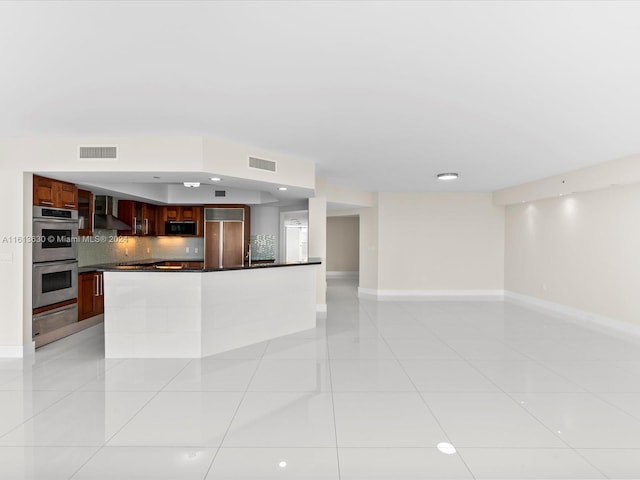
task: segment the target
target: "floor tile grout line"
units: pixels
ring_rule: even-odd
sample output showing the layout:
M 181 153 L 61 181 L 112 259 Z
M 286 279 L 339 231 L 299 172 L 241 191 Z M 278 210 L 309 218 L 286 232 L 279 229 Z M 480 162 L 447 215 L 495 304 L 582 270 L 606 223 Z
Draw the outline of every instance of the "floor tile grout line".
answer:
M 426 401 L 424 397 L 418 389 L 398 357 L 387 341 L 387 338 L 381 334 L 381 338 L 387 347 L 391 352 L 394 358 L 409 380 L 414 387 L 414 390 L 418 395 L 421 400 L 444 434 L 447 440 L 451 443 L 451 438 L 443 426 L 440 421 Z M 462 456 L 460 452 L 458 452 L 458 456 L 473 479 L 477 478 Z M 402 305 L 397 305 L 403 310 L 408 310 Z M 365 312 L 370 318 L 370 315 L 365 308 Z M 410 311 L 408 316 L 412 316 Z M 453 350 L 458 355 L 459 355 L 457 351 Z
M 534 364 L 539 365 L 542 369 L 543 367 L 546 371 L 550 371 L 549 367 L 543 363 L 536 358 L 532 358 L 532 357 L 519 351 L 517 348 L 513 348 L 513 346 L 505 342 L 501 342 L 508 348 L 518 353 L 520 353 L 525 356 L 523 357 Z M 495 385 L 495 383 L 489 378 L 472 363 L 468 358 L 462 357 L 462 360 L 469 364 L 473 369 L 478 371 L 479 374 L 486 378 L 490 382 Z M 498 391 L 502 391 L 509 398 L 513 397 L 503 389 L 496 385 L 498 387 Z M 567 444 L 568 445 L 561 450 L 566 450 L 575 451 L 576 449 Z M 430 329 L 429 330 L 434 334 L 441 340 L 442 340 L 438 334 Z M 582 388 L 570 380 L 566 379 L 570 384 L 574 384 Z M 381 335 L 378 330 L 379 335 L 386 341 L 386 337 L 383 335 Z M 367 314 L 369 312 L 365 309 L 364 309 Z M 557 372 L 552 371 L 555 375 Z M 595 470 L 599 472 L 599 471 L 596 467 Z M 543 424 L 544 427 L 547 428 L 546 425 Z M 590 465 L 592 463 L 586 462 Z M 530 415 L 532 414 L 527 411 Z M 535 419 L 539 422 L 537 418 Z M 464 448 L 469 448 L 468 446 Z M 567 443 L 563 441 L 563 443 Z
M 42 410 L 26 419 L 16 426 L 12 428 L 3 434 L 0 434 L 0 439 L 3 438 L 24 425 L 26 423 L 34 419 L 56 405 L 76 392 L 75 390 L 73 391 L 60 391 L 67 394 L 64 395 L 50 405 L 46 407 Z M 32 389 L 30 392 L 34 392 Z
M 533 418 L 541 425 L 548 430 L 555 436 L 568 446 L 567 450 L 572 451 L 581 458 L 589 465 L 606 478 L 608 478 L 603 472 L 590 462 L 575 448 L 569 444 L 566 440 L 559 436 L 549 427 L 545 424 L 530 411 L 522 406 L 509 392 L 507 392 L 483 372 L 475 365 L 467 359 L 465 358 L 466 363 L 493 384 L 504 394 Z M 523 355 L 528 358 L 532 358 L 528 355 L 515 349 L 513 350 Z M 539 363 L 534 359 L 533 359 L 534 363 Z M 540 450 L 539 448 L 534 450 Z
M 63 396 L 39 412 L 26 419 L 19 425 L 0 435 L 0 439 L 4 437 L 31 420 L 44 413 L 73 394 L 80 392 L 80 389 L 95 379 L 94 378 L 84 383 L 82 383 L 74 389 L 70 390 L 23 390 L 25 389 L 17 390 L 11 390 L 9 391 L 32 392 L 37 392 L 42 391 L 46 392 L 51 391 L 56 391 L 65 392 L 68 394 Z M 44 362 L 38 367 L 43 368 L 48 362 L 57 360 L 61 357 L 56 357 L 52 359 Z M 116 362 L 110 367 L 105 369 L 102 373 L 103 374 L 108 370 L 123 362 L 123 359 L 118 362 Z M 102 333 L 96 337 L 103 339 L 105 333 L 101 332 Z M 105 368 L 107 363 L 105 357 L 104 362 Z M 33 372 L 32 368 L 31 372 Z
M 231 418 L 215 452 L 207 469 L 201 480 L 205 480 L 208 477 L 220 451 L 223 447 L 224 442 L 243 403 L 246 397 L 249 392 L 249 388 L 263 360 L 269 345 L 272 341 L 268 341 L 257 362 L 253 372 L 247 383 L 246 387 Z
M 640 416 L 637 416 L 629 412 L 623 408 L 618 406 L 601 395 L 608 394 L 628 394 L 637 395 L 640 397 L 640 392 L 597 392 L 589 390 L 586 391 L 590 393 L 600 400 L 606 403 L 612 407 L 629 416 L 640 422 Z
M 337 464 L 338 480 L 342 479 L 341 478 L 340 456 L 339 451 L 337 422 L 336 417 L 334 392 L 333 385 L 332 362 L 330 345 L 328 336 L 325 336 L 326 348 L 327 349 L 329 374 L 329 383 L 331 395 L 332 408 L 333 420 L 335 443 L 336 462 Z M 327 310 L 327 322 L 331 312 L 329 308 Z
M 507 392 L 483 372 L 475 365 L 466 358 L 462 357 L 466 363 L 499 389 L 503 393 L 511 399 L 521 408 L 545 428 L 567 445 L 567 449 L 572 451 L 581 458 L 589 465 L 606 478 L 608 478 L 603 472 L 584 457 L 578 449 L 570 445 L 567 441 L 560 437 L 550 428 L 528 410 L 521 405 L 509 392 Z M 506 344 L 508 347 L 530 359 L 537 364 L 541 364 L 537 360 L 522 352 Z M 432 332 L 437 338 L 455 351 L 452 347 L 435 332 Z M 576 384 L 563 376 L 561 377 L 582 388 L 585 388 L 580 385 Z M 542 367 L 557 374 L 557 372 L 553 371 L 542 364 Z
M 598 472 L 603 475 L 604 478 L 608 479 L 612 477 L 610 477 L 587 458 L 580 450 L 581 449 L 572 449 L 578 456 L 584 460 L 584 461 Z
M 450 436 L 422 394 L 417 388 L 417 387 L 407 372 L 404 366 L 397 357 L 395 353 L 388 344 L 387 346 L 391 349 L 394 356 L 400 365 L 400 366 L 411 382 L 416 390 L 421 400 L 437 423 L 444 434 L 447 440 L 451 444 L 453 444 Z M 477 478 L 473 471 L 471 469 L 467 462 L 462 455 L 462 453 L 457 451 L 457 446 L 456 448 L 457 454 L 467 470 L 474 480 Z M 404 306 L 400 305 L 400 307 L 412 317 L 412 314 Z M 457 355 L 458 351 L 453 350 Z M 448 346 L 448 344 L 447 347 L 452 348 Z
M 539 423 L 550 431 L 564 443 L 567 445 L 568 449 L 572 451 L 581 458 L 589 465 L 606 478 L 610 478 L 591 462 L 580 452 L 578 448 L 572 446 L 561 437 L 559 437 L 551 428 L 547 426 L 531 412 L 527 409 L 521 406 L 519 402 L 510 393 L 506 391 L 485 374 L 475 365 L 467 359 L 464 360 L 473 368 L 486 378 L 530 415 L 539 422 Z M 507 346 L 528 359 L 546 370 L 559 376 L 570 383 L 584 389 L 585 391 L 589 390 L 579 384 L 574 382 L 537 359 L 523 352 L 504 342 L 506 346 Z
M 499 391 L 505 395 L 510 399 L 521 409 L 534 419 L 544 428 L 553 434 L 557 438 L 562 442 L 566 444 L 569 448 L 573 449 L 573 447 L 565 440 L 557 435 L 551 428 L 546 425 L 530 411 L 522 406 L 514 397 L 507 392 L 489 377 L 480 370 L 471 362 L 460 354 L 460 355 L 466 363 L 488 381 L 494 385 Z M 444 340 L 434 333 L 436 336 L 438 338 L 450 348 L 459 353 Z M 520 354 L 521 352 L 514 350 L 516 353 Z M 457 317 L 461 319 L 463 317 Z
M 144 408 L 149 405 L 150 402 L 158 396 L 162 389 L 161 389 L 154 392 L 147 402 L 144 403 L 141 408 L 138 409 L 123 425 L 100 446 L 98 448 L 94 454 L 89 457 L 68 479 L 71 480 L 100 452 L 106 447 L 109 442 L 137 417 Z M 188 361 L 165 385 L 165 386 L 178 376 L 192 361 Z M 129 359 L 124 359 L 116 365 L 119 365 Z M 136 392 L 139 393 L 151 393 L 149 392 Z M 147 360 L 154 360 L 152 359 L 144 359 Z

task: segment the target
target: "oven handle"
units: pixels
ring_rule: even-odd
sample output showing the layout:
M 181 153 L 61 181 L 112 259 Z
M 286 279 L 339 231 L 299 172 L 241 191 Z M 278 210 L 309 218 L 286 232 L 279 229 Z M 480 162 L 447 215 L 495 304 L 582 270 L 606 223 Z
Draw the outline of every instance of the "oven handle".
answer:
M 64 265 L 69 264 L 78 263 L 78 259 L 69 259 L 65 260 L 58 260 L 50 262 L 33 263 L 33 267 L 36 268 L 45 268 L 51 266 Z
M 32 221 L 39 223 L 51 222 L 56 223 L 68 223 L 76 225 L 79 223 L 78 219 L 59 218 L 51 217 L 35 217 Z

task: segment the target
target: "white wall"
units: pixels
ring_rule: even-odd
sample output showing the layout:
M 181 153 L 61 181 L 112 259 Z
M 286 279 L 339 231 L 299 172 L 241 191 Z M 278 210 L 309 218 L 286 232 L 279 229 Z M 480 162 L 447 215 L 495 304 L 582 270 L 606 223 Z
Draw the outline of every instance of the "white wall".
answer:
M 379 233 L 378 229 L 379 215 L 377 203 L 378 195 L 375 196 L 375 205 L 368 208 L 364 208 L 359 211 L 359 221 L 360 225 L 359 236 L 360 240 L 359 251 L 359 288 L 371 291 L 377 291 L 378 287 L 378 253 Z
M 504 286 L 504 207 L 493 205 L 491 193 L 379 193 L 378 205 L 378 290 L 435 292 L 490 291 L 502 290 Z
M 617 320 L 640 324 L 640 303 L 637 298 L 640 279 L 640 184 L 612 188 L 506 207 L 505 284 L 506 290 Z
M 327 218 L 327 272 L 359 272 L 359 218 L 356 216 L 336 216 Z
M 320 259 L 322 263 L 317 269 L 317 305 L 318 311 L 326 311 L 326 222 L 327 220 L 326 197 L 315 197 L 309 199 L 308 203 L 309 217 L 309 259 L 316 258 Z

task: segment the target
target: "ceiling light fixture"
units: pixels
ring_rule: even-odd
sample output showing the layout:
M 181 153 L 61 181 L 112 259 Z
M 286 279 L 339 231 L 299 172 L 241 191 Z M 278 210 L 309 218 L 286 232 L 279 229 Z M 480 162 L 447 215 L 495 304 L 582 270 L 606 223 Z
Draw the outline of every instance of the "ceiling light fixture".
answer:
M 287 187 L 278 187 L 278 190 L 281 191 L 286 191 L 287 189 Z
M 211 177 L 210 180 L 214 182 L 218 182 L 222 181 L 222 179 L 218 177 Z
M 454 172 L 449 172 L 447 173 L 443 173 L 437 174 L 437 179 L 440 180 L 454 180 L 458 178 L 459 174 Z
M 183 182 L 183 185 L 188 188 L 196 188 L 200 186 L 200 182 Z

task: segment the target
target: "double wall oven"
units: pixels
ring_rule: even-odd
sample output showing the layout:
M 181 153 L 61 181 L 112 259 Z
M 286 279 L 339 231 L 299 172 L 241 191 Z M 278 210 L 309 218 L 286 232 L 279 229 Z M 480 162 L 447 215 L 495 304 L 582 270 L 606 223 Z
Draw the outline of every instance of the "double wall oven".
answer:
M 33 318 L 33 336 L 36 341 L 36 347 L 40 343 L 38 337 L 77 321 L 78 269 L 78 211 L 64 209 L 35 206 L 33 212 Z

